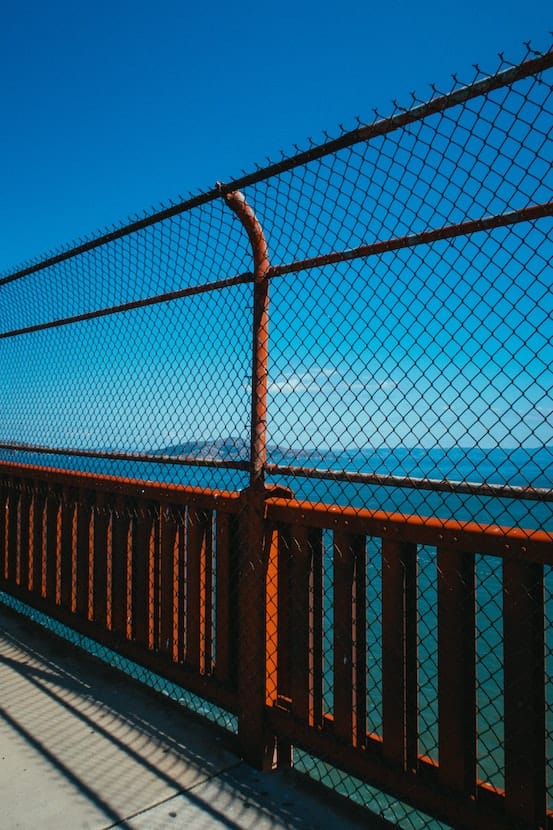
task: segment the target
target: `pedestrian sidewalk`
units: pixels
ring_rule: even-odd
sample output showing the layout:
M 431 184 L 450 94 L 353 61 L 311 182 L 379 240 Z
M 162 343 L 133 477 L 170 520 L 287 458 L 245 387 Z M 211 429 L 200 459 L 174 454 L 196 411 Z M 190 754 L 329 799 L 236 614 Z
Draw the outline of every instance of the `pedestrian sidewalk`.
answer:
M 271 830 L 282 828 L 359 829 L 391 827 L 386 823 L 363 816 L 326 791 L 288 770 L 264 775 L 253 770 L 232 753 L 226 736 L 153 692 L 0 605 L 0 798 L 3 830 L 105 830 L 117 827 L 132 830 L 160 830 L 164 828 L 213 828 Z

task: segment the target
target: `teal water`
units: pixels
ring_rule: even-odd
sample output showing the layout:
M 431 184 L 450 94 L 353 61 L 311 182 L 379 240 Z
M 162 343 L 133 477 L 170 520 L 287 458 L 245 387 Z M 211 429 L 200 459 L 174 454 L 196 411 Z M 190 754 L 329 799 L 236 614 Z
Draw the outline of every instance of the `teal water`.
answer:
M 346 471 L 442 480 L 526 487 L 553 488 L 553 447 L 545 446 L 537 449 L 423 448 L 368 449 L 337 453 L 325 450 L 310 450 L 298 451 L 269 448 L 268 462 L 283 466 L 310 467 L 325 471 Z M 428 516 L 532 528 L 553 529 L 553 502 L 526 500 L 348 483 L 326 479 L 279 475 L 268 477 L 267 484 L 279 483 L 289 487 L 296 498 Z M 56 455 L 0 450 L 0 459 L 54 467 L 216 489 L 239 490 L 248 485 L 248 474 L 242 471 L 143 461 L 123 461 L 101 458 L 81 458 L 69 455 Z M 212 454 L 215 458 L 228 460 L 244 460 L 244 446 L 231 442 Z

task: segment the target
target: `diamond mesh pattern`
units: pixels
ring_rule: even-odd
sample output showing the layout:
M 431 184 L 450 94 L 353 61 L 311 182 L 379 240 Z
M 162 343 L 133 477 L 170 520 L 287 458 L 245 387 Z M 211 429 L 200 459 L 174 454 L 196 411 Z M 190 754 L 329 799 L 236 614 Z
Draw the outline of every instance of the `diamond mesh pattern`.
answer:
M 414 779 L 422 767 L 449 791 L 461 788 L 471 810 L 483 785 L 501 799 L 513 776 L 507 753 L 521 751 L 508 676 L 522 683 L 523 650 L 511 633 L 519 622 L 529 636 L 539 684 L 543 651 L 546 665 L 545 702 L 550 709 L 551 637 L 540 621 L 551 616 L 551 578 L 547 571 L 545 612 L 541 596 L 541 560 L 504 549 L 480 550 L 471 533 L 488 541 L 502 532 L 519 541 L 553 529 L 553 375 L 551 262 L 553 258 L 551 53 L 540 56 L 529 49 L 520 67 L 502 62 L 490 79 L 478 71 L 466 89 L 456 78 L 452 91 L 403 109 L 271 166 L 0 278 L 0 459 L 132 479 L 125 490 L 77 492 L 59 482 L 34 486 L 0 477 L 2 579 L 14 593 L 28 591 L 110 632 L 160 657 L 203 684 L 214 678 L 226 692 L 233 729 L 235 695 L 251 692 L 252 712 L 236 703 L 239 736 L 264 729 L 267 711 L 281 718 L 279 761 L 290 754 L 291 735 L 301 719 L 295 766 L 405 828 L 446 826 L 375 790 L 353 775 L 366 758 L 382 752 L 390 769 Z M 454 723 L 444 690 L 453 675 L 467 684 L 471 713 L 453 685 L 474 758 L 455 733 L 463 758 L 450 760 L 441 722 Z M 455 640 L 465 673 L 459 675 L 442 645 L 462 622 L 466 609 L 471 651 Z M 219 506 L 220 491 L 242 492 L 239 508 Z M 144 669 L 142 679 L 165 691 L 172 682 Z M 164 491 L 145 492 L 146 482 L 198 488 Z M 294 515 L 277 513 L 286 497 L 302 501 Z M 516 567 L 534 587 L 517 595 Z M 551 725 L 547 719 L 546 761 L 551 779 Z M 517 617 L 519 603 L 538 624 Z M 504 667 L 507 652 L 519 668 Z M 25 545 L 40 552 L 25 560 Z M 546 714 L 529 709 L 535 724 Z

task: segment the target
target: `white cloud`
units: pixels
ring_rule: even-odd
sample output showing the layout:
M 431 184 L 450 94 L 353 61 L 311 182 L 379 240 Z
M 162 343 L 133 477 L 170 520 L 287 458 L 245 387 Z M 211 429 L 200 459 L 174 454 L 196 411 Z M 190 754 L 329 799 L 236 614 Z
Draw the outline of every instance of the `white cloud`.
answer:
M 351 393 L 373 393 L 379 391 L 388 392 L 396 388 L 397 383 L 390 378 L 378 379 L 366 372 L 357 375 L 348 367 L 341 369 L 331 366 L 314 366 L 313 368 L 281 373 L 275 380 L 269 383 L 269 390 L 271 394 L 312 393 L 338 394 Z

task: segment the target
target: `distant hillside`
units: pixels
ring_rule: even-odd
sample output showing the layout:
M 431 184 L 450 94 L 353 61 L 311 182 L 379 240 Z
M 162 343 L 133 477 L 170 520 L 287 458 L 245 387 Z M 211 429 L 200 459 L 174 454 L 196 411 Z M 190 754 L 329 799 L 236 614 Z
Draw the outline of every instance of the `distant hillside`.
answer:
M 180 457 L 191 457 L 196 459 L 215 460 L 249 461 L 250 453 L 250 441 L 238 436 L 230 436 L 224 438 L 201 441 L 187 441 L 161 448 L 155 452 L 160 455 Z M 267 453 L 270 459 L 279 463 L 286 461 L 291 463 L 306 452 L 270 444 L 267 448 Z
M 158 450 L 158 454 L 163 455 L 190 457 L 203 459 L 234 460 L 247 461 L 249 457 L 249 442 L 240 437 L 230 436 L 222 439 L 198 441 L 189 441 L 168 446 Z

